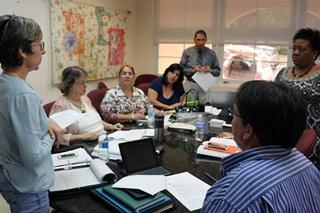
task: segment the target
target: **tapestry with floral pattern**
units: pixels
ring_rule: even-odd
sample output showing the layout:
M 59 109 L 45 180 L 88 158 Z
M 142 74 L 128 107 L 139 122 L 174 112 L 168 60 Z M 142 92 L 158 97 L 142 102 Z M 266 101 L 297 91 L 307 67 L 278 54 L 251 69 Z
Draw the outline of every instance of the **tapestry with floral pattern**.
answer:
M 85 69 L 88 73 L 87 80 L 93 80 L 114 77 L 116 76 L 120 66 L 124 64 L 126 60 L 125 55 L 126 44 L 125 46 L 127 27 L 127 22 L 130 11 L 124 11 L 114 10 L 102 7 L 98 7 L 70 0 L 50 0 L 51 22 L 52 58 L 53 80 L 55 84 L 60 82 L 60 79 L 63 69 L 69 66 L 79 66 Z

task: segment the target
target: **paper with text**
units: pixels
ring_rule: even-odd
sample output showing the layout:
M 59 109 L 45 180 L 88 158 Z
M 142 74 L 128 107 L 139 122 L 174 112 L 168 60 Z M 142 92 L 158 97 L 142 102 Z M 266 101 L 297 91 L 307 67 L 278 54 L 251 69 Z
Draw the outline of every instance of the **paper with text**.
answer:
M 218 78 L 213 77 L 211 73 L 196 72 L 192 77 L 192 78 L 206 93 L 209 90 L 216 80 Z
M 195 211 L 193 210 L 201 209 L 207 192 L 210 187 L 211 186 L 207 184 L 196 177 L 187 172 L 186 172 L 178 174 L 169 176 L 166 177 L 167 184 L 166 185 L 166 189 L 178 200 L 190 211 Z
M 61 191 L 71 189 L 79 188 L 89 186 L 96 185 L 106 181 L 111 182 L 117 178 L 114 172 L 106 165 L 104 161 L 97 159 L 95 159 L 90 162 L 90 165 L 84 168 L 78 168 L 56 171 L 55 172 L 55 181 L 54 186 L 50 188 L 50 192 Z
M 78 148 L 72 150 L 54 154 L 52 154 L 52 157 L 53 163 L 55 167 L 60 166 L 68 165 L 71 164 L 86 163 L 91 161 L 92 159 L 92 158 L 87 152 L 84 148 Z
M 76 111 L 72 110 L 66 110 L 54 114 L 49 117 L 54 120 L 61 128 L 65 128 L 74 123 L 78 121 L 83 115 L 83 113 L 80 113 Z
M 166 184 L 165 178 L 167 178 L 163 175 L 131 175 L 125 177 L 121 179 L 112 186 L 114 188 L 122 188 L 139 189 L 151 195 L 154 195 L 159 192 L 166 189 Z

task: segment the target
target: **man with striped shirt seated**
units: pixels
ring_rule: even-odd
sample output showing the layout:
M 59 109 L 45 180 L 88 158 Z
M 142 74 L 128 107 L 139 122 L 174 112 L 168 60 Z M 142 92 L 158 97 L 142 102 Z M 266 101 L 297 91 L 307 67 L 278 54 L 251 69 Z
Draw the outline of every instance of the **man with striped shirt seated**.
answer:
M 232 125 L 232 131 L 236 142 L 243 151 L 223 159 L 221 171 L 222 178 L 208 190 L 203 206 L 202 212 L 309 212 L 320 212 L 320 171 L 301 153 L 294 148 L 305 127 L 306 119 L 306 106 L 299 94 L 282 84 L 273 82 L 261 81 L 250 81 L 242 84 L 237 93 L 235 100 Z

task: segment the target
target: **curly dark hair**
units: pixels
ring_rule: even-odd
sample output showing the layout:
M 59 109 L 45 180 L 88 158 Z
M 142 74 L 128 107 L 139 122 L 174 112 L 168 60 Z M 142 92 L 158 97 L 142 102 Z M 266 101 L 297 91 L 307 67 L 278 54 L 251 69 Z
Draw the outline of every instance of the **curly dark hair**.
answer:
M 260 81 L 249 81 L 242 84 L 238 90 L 235 99 L 235 106 L 237 107 L 240 117 L 242 120 L 243 124 L 250 124 L 260 142 L 263 146 L 272 145 L 279 145 L 286 148 L 293 148 L 296 144 L 304 129 L 305 129 L 307 113 L 306 108 L 306 103 L 298 91 L 280 82 L 273 82 L 258 80 Z
M 69 92 L 71 88 L 77 79 L 79 79 L 82 75 L 87 76 L 87 72 L 83 69 L 81 67 L 75 66 L 72 66 L 65 68 L 62 73 L 62 77 L 61 75 L 62 80 L 58 87 L 61 92 L 65 95 L 67 95 Z
M 16 67 L 21 66 L 23 62 L 19 55 L 18 51 L 21 48 L 23 52 L 28 53 L 32 53 L 31 47 L 31 43 L 42 39 L 42 32 L 40 26 L 32 19 L 14 15 L 4 15 L 0 17 L 0 62 L 3 69 L 5 70 L 10 67 Z
M 320 53 L 320 33 L 318 30 L 309 28 L 301 28 L 303 29 L 299 29 L 295 34 L 293 38 L 293 42 L 298 39 L 303 39 L 309 41 L 311 47 L 313 51 L 318 51 L 318 54 L 315 56 L 318 57 Z

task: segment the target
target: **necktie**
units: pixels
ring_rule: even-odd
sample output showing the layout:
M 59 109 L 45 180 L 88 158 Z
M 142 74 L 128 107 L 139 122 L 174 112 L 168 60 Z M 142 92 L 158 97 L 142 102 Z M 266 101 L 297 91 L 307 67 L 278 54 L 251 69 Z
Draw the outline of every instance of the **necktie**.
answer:
M 198 49 L 197 65 L 202 65 L 203 62 L 202 61 L 203 50 L 202 49 Z

